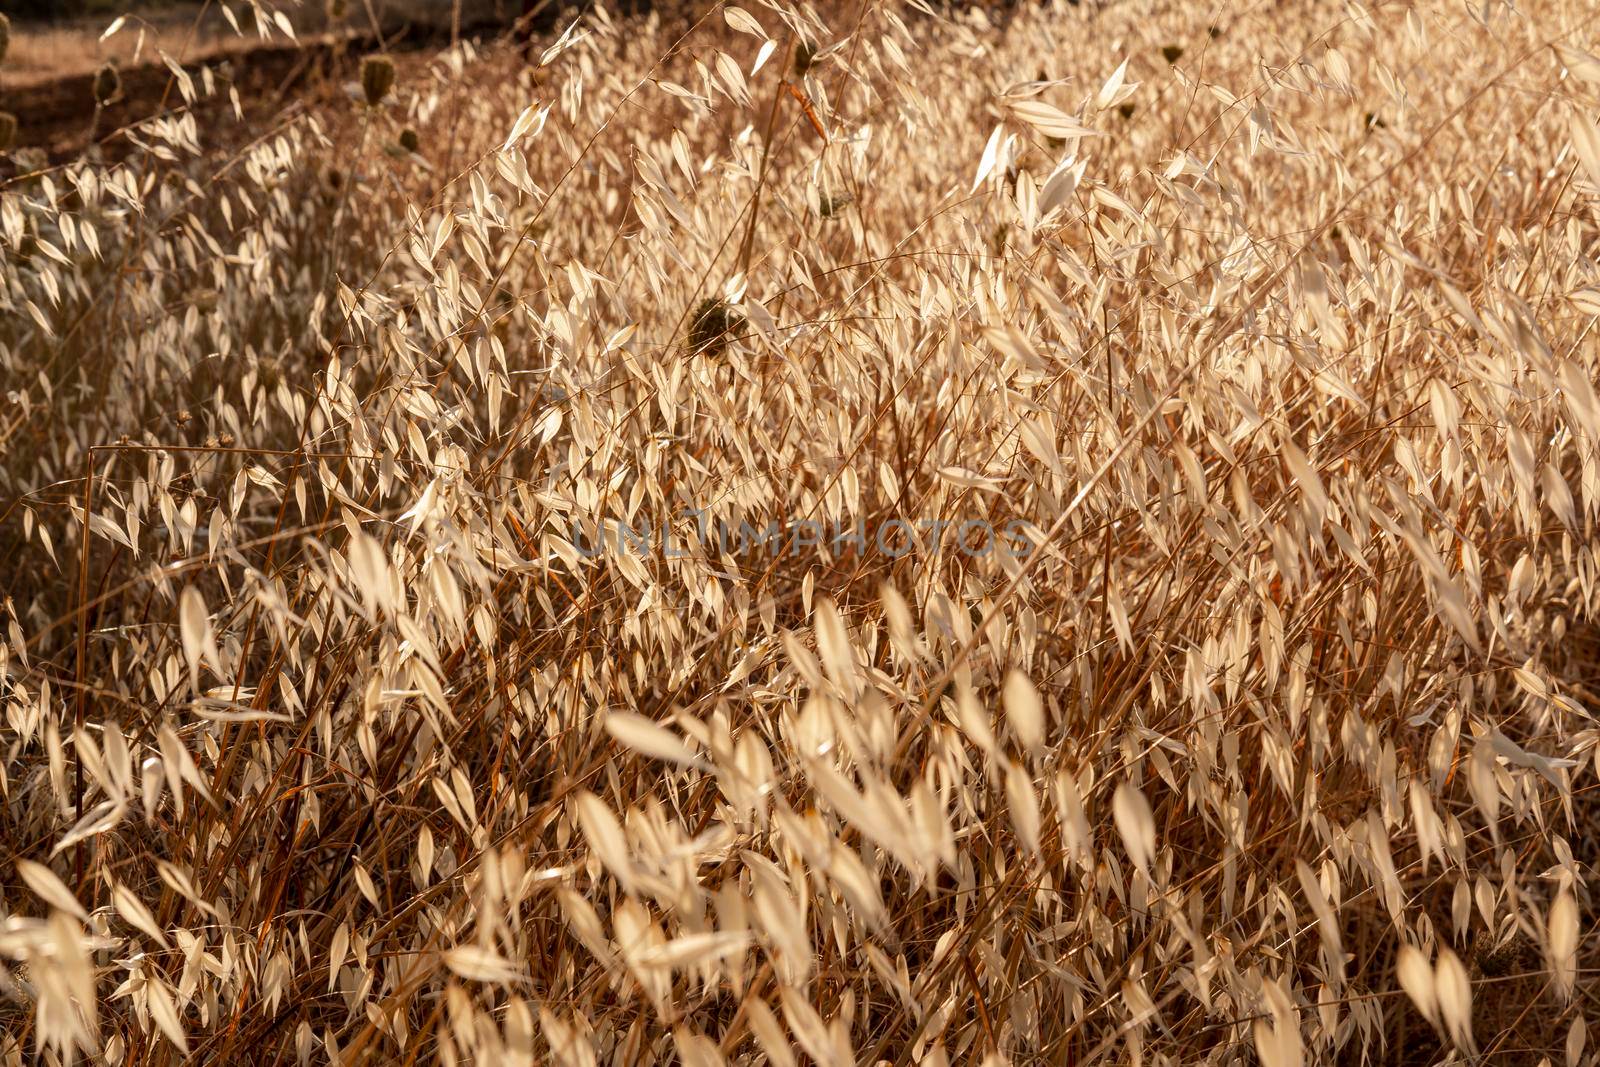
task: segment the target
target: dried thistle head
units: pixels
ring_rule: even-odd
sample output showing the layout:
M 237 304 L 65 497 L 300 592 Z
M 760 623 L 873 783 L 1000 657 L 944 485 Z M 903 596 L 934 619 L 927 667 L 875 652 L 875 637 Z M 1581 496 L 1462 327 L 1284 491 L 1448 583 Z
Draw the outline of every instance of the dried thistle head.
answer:
M 10 32 L 10 19 L 4 14 L 0 12 L 0 62 L 3 62 L 9 47 L 11 33 Z
M 420 138 L 418 133 L 414 128 L 408 127 L 399 132 L 398 142 L 401 148 L 410 153 L 416 153 L 420 146 Z
M 267 389 L 276 389 L 282 380 L 282 368 L 279 362 L 275 359 L 268 357 L 260 360 L 258 365 L 259 381 Z
M 1538 951 L 1525 935 L 1517 932 L 1504 939 L 1499 939 L 1481 930 L 1474 939 L 1471 951 L 1471 970 L 1486 977 L 1497 978 L 1524 972 L 1538 965 Z
M 744 326 L 744 317 L 734 310 L 724 300 L 708 297 L 700 302 L 691 319 L 688 334 L 688 343 L 693 354 L 719 355 L 725 350 L 729 337 Z
M 10 112 L 0 112 L 0 153 L 8 151 L 15 141 L 18 125 L 18 118 Z
M 321 192 L 325 197 L 336 198 L 345 185 L 345 176 L 342 170 L 335 166 L 330 166 L 322 173 Z
M 103 107 L 115 102 L 121 97 L 122 83 L 119 71 L 113 63 L 107 62 L 99 68 L 94 77 L 92 90 L 96 104 Z
M 1004 255 L 1009 238 L 1010 228 L 1007 224 L 1001 223 L 995 227 L 990 238 L 990 248 L 993 256 L 1000 257 Z
M 825 192 L 819 195 L 818 206 L 818 215 L 823 218 L 833 218 L 843 211 L 843 209 L 853 202 L 853 197 L 846 194 L 833 195 Z
M 801 41 L 795 46 L 793 61 L 793 68 L 796 76 L 802 76 L 808 72 L 815 60 L 817 50 L 815 46 L 805 41 Z
M 361 86 L 366 100 L 369 106 L 376 106 L 388 96 L 396 81 L 396 70 L 392 57 L 380 54 L 366 57 L 363 61 L 361 69 Z

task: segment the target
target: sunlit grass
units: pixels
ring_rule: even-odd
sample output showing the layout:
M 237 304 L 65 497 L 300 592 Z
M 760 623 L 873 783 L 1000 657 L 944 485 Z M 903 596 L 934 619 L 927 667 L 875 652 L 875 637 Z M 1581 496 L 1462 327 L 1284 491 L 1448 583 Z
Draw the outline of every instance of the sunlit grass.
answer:
M 172 110 L 55 169 L 15 155 L 0 188 L 0 840 L 0 1060 L 390 1063 L 1592 1063 L 1594 936 L 1597 608 L 1600 61 L 1581 5 L 1225 8 L 1135 3 L 930 11 L 872 0 L 815 11 L 779 4 L 567 19 L 531 52 L 500 41 L 367 60 L 346 85 L 204 151 L 192 103 L 224 89 L 175 79 Z

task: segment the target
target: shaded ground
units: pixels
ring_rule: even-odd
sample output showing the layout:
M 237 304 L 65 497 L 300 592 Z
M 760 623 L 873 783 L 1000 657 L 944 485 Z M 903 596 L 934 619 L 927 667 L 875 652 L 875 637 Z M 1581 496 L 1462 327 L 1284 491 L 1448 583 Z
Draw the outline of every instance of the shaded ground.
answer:
M 112 37 L 101 39 L 112 19 L 98 16 L 50 21 L 19 21 L 0 81 L 0 109 L 15 113 L 20 121 L 16 148 L 42 151 L 52 163 L 78 154 L 91 142 L 183 102 L 171 72 L 159 57 L 162 52 L 191 58 L 183 64 L 199 85 L 203 67 L 211 66 L 219 91 L 194 105 L 203 112 L 230 111 L 229 85 L 238 90 L 248 123 L 276 112 L 311 81 L 337 82 L 354 77 L 360 57 L 378 49 L 417 50 L 445 45 L 455 31 L 478 34 L 508 31 L 522 7 L 521 0 L 464 0 L 458 13 L 450 0 L 390 0 L 373 4 L 376 19 L 368 18 L 365 3 L 351 2 L 341 23 L 330 25 L 319 2 L 298 16 L 296 41 L 271 26 L 264 41 L 253 24 L 241 20 L 241 37 L 213 5 L 171 4 L 128 17 Z M 118 99 L 97 114 L 93 86 L 95 71 L 108 61 L 116 63 L 123 87 Z M 16 171 L 17 161 L 0 158 L 0 176 Z M 543 27 L 554 21 L 553 4 L 537 21 Z
M 90 71 L 109 61 L 128 68 L 159 61 L 160 52 L 198 59 L 221 51 L 247 49 L 260 44 L 250 23 L 241 22 L 241 29 L 249 32 L 249 38 L 242 38 L 223 17 L 220 6 L 207 7 L 192 2 L 155 5 L 134 4 L 118 23 L 116 11 L 71 17 L 33 18 L 13 13 L 13 37 L 0 70 L 0 87 L 14 91 Z M 0 97 L 11 96 L 0 90 Z
M 96 112 L 92 73 L 76 74 L 6 92 L 6 107 L 19 116 L 18 147 L 43 150 L 50 160 L 57 161 L 78 154 L 91 142 L 184 102 L 171 71 L 163 65 L 145 65 L 121 70 L 122 92 L 115 102 Z M 230 110 L 229 84 L 238 90 L 247 122 L 278 110 L 312 76 L 348 74 L 373 42 L 357 39 L 339 44 L 326 40 L 298 44 L 268 43 L 210 59 L 219 92 L 199 100 L 194 106 L 202 113 Z M 198 86 L 203 62 L 185 65 Z
M 231 112 L 229 87 L 237 88 L 248 125 L 275 113 L 314 82 L 329 87 L 356 77 L 360 57 L 378 50 L 415 51 L 447 44 L 455 27 L 447 4 L 442 16 L 437 5 L 388 4 L 376 29 L 355 27 L 301 34 L 293 42 L 280 34 L 264 42 L 246 25 L 247 38 L 238 36 L 218 15 L 182 8 L 127 23 L 109 42 L 98 40 L 108 23 L 103 19 L 19 25 L 15 61 L 8 60 L 6 81 L 0 82 L 0 108 L 18 115 L 17 149 L 41 151 L 51 163 L 67 159 L 118 130 L 184 103 L 171 70 L 159 59 L 158 50 L 196 57 L 183 65 L 200 86 L 203 68 L 210 66 L 218 90 L 194 104 L 203 114 Z M 115 101 L 97 112 L 93 87 L 96 69 L 108 60 L 137 55 L 139 63 L 117 63 L 122 89 Z M 514 21 L 481 4 L 465 8 L 459 27 L 463 33 L 505 32 Z M 19 161 L 0 158 L 0 177 L 17 171 Z M 553 22 L 553 13 L 536 20 L 542 28 Z M 351 15 L 347 23 L 366 22 Z

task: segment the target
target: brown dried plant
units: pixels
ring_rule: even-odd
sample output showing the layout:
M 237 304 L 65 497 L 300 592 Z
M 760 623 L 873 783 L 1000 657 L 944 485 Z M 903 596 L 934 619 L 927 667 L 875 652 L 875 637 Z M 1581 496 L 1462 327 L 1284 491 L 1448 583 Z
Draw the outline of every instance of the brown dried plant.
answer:
M 171 108 L 58 165 L 0 157 L 0 1062 L 409 1064 L 1592 1063 L 1600 622 L 1600 128 L 1595 22 L 1576 0 L 1480 5 L 1025 4 L 1005 11 L 873 0 L 822 9 L 776 1 L 675 15 L 590 9 L 533 49 L 491 40 L 368 62 L 349 94 L 382 110 L 308 96 L 266 126 L 235 125 L 225 80 L 174 66 Z

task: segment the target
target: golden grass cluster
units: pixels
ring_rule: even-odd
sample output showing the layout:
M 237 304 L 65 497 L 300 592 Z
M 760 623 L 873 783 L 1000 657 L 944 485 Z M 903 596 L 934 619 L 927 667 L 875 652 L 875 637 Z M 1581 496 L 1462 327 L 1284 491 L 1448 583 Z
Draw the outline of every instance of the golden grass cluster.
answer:
M 376 62 L 332 104 L 300 107 L 224 149 L 195 120 L 211 79 L 174 74 L 174 109 L 69 164 L 0 180 L 0 1063 L 893 1064 L 1596 1063 L 1599 956 L 1593 918 L 1600 690 L 1600 129 L 1600 19 L 1579 0 L 1255 7 L 1139 1 L 928 10 L 913 0 L 845 0 L 834 7 L 752 2 L 630 18 L 597 9 L 531 49 L 493 42 Z

